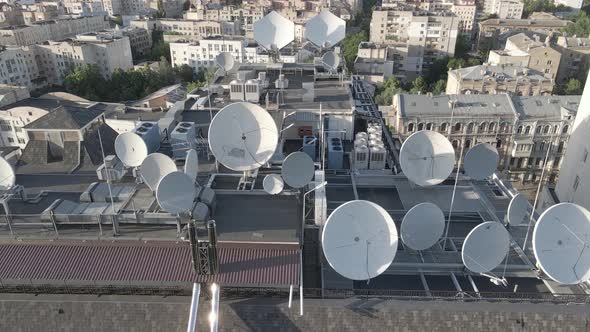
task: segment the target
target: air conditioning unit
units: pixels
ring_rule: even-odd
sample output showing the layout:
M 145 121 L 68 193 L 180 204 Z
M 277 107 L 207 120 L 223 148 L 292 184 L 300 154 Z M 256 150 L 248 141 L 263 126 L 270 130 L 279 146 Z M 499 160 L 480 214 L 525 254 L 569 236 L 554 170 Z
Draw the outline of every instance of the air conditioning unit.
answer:
M 174 159 L 186 159 L 186 154 L 189 149 L 196 149 L 196 130 L 193 122 L 180 122 L 170 134 L 170 143 L 172 147 Z
M 160 147 L 160 136 L 159 127 L 157 122 L 139 122 L 136 127 L 133 131 L 135 133 L 143 139 L 148 149 L 148 153 L 152 153 L 157 151 Z
M 327 142 L 329 142 L 328 147 L 328 169 L 342 169 L 344 165 L 344 148 L 340 139 L 338 138 L 332 138 Z
M 233 101 L 245 101 L 244 81 L 240 80 L 234 80 L 230 82 L 230 100 Z
M 247 80 L 244 86 L 245 94 L 245 101 L 254 102 L 254 103 L 258 103 L 261 93 L 260 85 L 258 80 Z
M 380 145 L 376 145 L 378 146 L 372 146 L 370 149 L 369 168 L 374 170 L 378 170 L 385 169 L 386 163 L 386 157 L 387 153 L 385 147 Z
M 366 145 L 362 144 L 356 145 L 355 143 L 355 146 L 353 150 L 353 166 L 355 170 L 368 169 L 369 167 L 369 149 Z

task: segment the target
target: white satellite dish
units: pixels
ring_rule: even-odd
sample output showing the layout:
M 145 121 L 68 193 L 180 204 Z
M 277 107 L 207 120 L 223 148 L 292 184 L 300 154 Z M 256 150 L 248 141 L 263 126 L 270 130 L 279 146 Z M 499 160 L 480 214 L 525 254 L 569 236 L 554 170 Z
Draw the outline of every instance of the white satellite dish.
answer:
M 403 142 L 400 153 L 400 164 L 403 172 L 408 179 L 420 186 L 430 186 L 438 184 L 446 180 L 453 170 L 455 162 L 455 152 L 451 143 L 442 135 L 436 132 L 427 130 L 414 133 Z
M 11 164 L 6 161 L 3 157 L 0 157 L 0 190 L 7 190 L 14 186 L 15 184 L 16 179 L 14 170 Z
M 303 152 L 295 152 L 288 155 L 283 162 L 281 174 L 285 183 L 294 188 L 301 188 L 308 184 L 313 178 L 315 171 L 314 162 L 309 156 L 309 155 Z
M 502 263 L 509 250 L 510 240 L 510 236 L 508 232 L 501 223 L 495 222 L 484 222 L 472 229 L 465 239 L 462 249 L 462 259 L 466 268 L 475 273 L 485 273 L 492 270 Z
M 370 201 L 356 200 L 342 204 L 332 212 L 327 220 L 322 233 L 322 245 L 324 254 L 331 267 L 337 272 L 348 279 L 357 280 L 364 280 L 376 277 L 384 272 L 391 264 L 397 251 L 398 237 L 396 226 L 391 216 L 380 206 Z
M 195 182 L 197 178 L 198 174 L 198 169 L 199 165 L 198 154 L 196 150 L 192 149 L 190 149 L 187 153 L 186 160 L 185 158 L 184 172 Z
M 293 41 L 295 36 L 295 24 L 275 11 L 273 11 L 257 21 L 253 25 L 253 29 L 254 39 L 263 47 L 268 50 L 275 49 L 275 48 L 279 50 L 283 48 Z
M 340 58 L 335 52 L 331 51 L 328 51 L 330 52 L 326 52 L 322 57 L 322 60 L 321 60 L 324 67 L 329 71 L 333 71 L 337 69 L 340 63 Z
M 444 232 L 445 222 L 444 214 L 438 206 L 432 203 L 426 202 L 414 206 L 406 213 L 403 219 L 400 230 L 401 238 L 405 245 L 414 250 L 424 250 L 430 248 L 437 242 Z
M 540 267 L 547 276 L 561 284 L 576 284 L 590 280 L 590 212 L 584 208 L 572 203 L 560 203 L 549 208 L 541 215 L 534 228 L 532 241 L 534 254 Z
M 328 10 L 323 10 L 322 12 L 308 20 L 305 25 L 305 33 L 304 37 L 318 47 L 331 47 L 335 45 L 345 38 L 346 34 L 346 22 L 342 19 L 333 14 Z
M 276 174 L 269 174 L 264 177 L 263 181 L 263 185 L 264 191 L 268 193 L 269 194 L 274 195 L 278 194 L 282 191 L 284 187 L 284 183 L 282 177 Z
M 166 175 L 177 170 L 175 162 L 169 157 L 161 153 L 152 153 L 147 156 L 143 161 L 141 165 L 141 176 L 144 181 L 152 191 L 155 191 L 160 180 Z
M 216 56 L 215 61 L 216 65 L 223 70 L 227 72 L 233 68 L 235 63 L 235 60 L 232 54 L 228 52 L 221 52 Z
M 192 210 L 193 203 L 195 198 L 196 192 L 194 184 L 190 177 L 184 173 L 176 171 L 165 175 L 160 181 L 157 187 L 156 194 L 156 198 L 160 207 L 168 213 L 175 214 L 185 213 Z
M 488 143 L 480 143 L 471 148 L 466 154 L 464 160 L 464 169 L 467 175 L 473 179 L 478 180 L 482 180 L 493 174 L 497 167 L 499 160 L 499 155 L 497 149 Z
M 148 152 L 147 146 L 142 138 L 136 134 L 132 132 L 129 132 L 118 135 L 115 140 L 115 151 L 117 156 L 122 162 L 125 166 L 130 167 L 136 167 L 140 166 L 143 161 L 147 156 Z
M 244 102 L 236 102 L 225 107 L 215 115 L 210 125 L 208 133 L 210 149 L 218 161 L 230 169 L 237 171 L 247 171 L 259 168 L 270 160 L 274 153 L 278 142 L 278 131 L 274 120 L 266 110 L 255 104 Z
M 526 223 L 530 220 L 530 216 L 532 211 L 532 207 L 530 205 L 528 201 L 523 194 L 519 193 L 512 198 L 508 207 L 507 213 L 508 223 L 513 226 L 517 226 Z

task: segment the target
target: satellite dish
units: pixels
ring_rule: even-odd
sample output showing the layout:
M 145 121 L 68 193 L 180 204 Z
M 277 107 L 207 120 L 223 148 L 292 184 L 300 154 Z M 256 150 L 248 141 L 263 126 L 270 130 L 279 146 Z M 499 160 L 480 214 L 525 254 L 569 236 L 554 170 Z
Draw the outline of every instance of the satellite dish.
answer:
M 308 184 L 313 178 L 315 171 L 314 162 L 309 156 L 309 155 L 303 152 L 295 152 L 288 155 L 283 162 L 281 174 L 285 182 L 290 186 L 294 188 L 301 188 Z
M 517 226 L 526 223 L 530 220 L 530 216 L 532 211 L 532 207 L 530 205 L 528 201 L 523 194 L 520 193 L 513 197 L 508 207 L 507 215 L 508 219 L 508 223 L 513 226 Z
M 235 63 L 235 60 L 232 54 L 228 52 L 221 52 L 216 56 L 215 61 L 216 65 L 220 68 L 227 72 L 233 68 Z
M 279 50 L 283 48 L 293 41 L 295 36 L 295 24 L 275 11 L 271 12 L 253 24 L 253 29 L 254 39 L 263 47 L 268 50 L 275 49 L 275 48 Z
M 502 263 L 509 250 L 510 238 L 509 234 L 502 224 L 495 222 L 484 222 L 472 229 L 465 239 L 462 249 L 462 259 L 466 268 L 475 273 L 484 273 L 492 270 Z
M 0 190 L 7 190 L 14 186 L 15 184 L 16 179 L 14 170 L 11 164 L 6 161 L 3 157 L 0 157 Z
M 499 160 L 499 155 L 497 149 L 488 143 L 480 143 L 471 148 L 466 154 L 464 160 L 464 169 L 467 175 L 473 179 L 478 180 L 482 180 L 493 174 L 497 167 Z
M 155 191 L 160 180 L 166 175 L 177 170 L 176 164 L 172 159 L 165 155 L 160 153 L 152 153 L 146 157 L 143 161 L 141 165 L 141 176 L 144 181 L 152 191 Z
M 187 152 L 186 160 L 185 158 L 184 172 L 193 180 L 193 184 L 196 180 L 198 175 L 198 169 L 199 163 L 197 150 L 191 149 Z
M 260 167 L 269 161 L 275 151 L 278 140 L 278 132 L 276 124 L 268 112 L 259 106 L 251 103 L 243 102 L 236 102 L 225 107 L 215 115 L 210 125 L 208 133 L 210 149 L 218 161 L 228 168 L 237 171 L 249 171 Z
M 132 132 L 129 132 L 118 135 L 115 140 L 115 151 L 118 158 L 122 161 L 125 166 L 130 167 L 135 167 L 140 166 L 143 161 L 147 156 L 148 152 L 147 146 L 142 138 L 136 134 Z
M 370 201 L 354 200 L 341 205 L 333 211 L 327 220 L 322 233 L 322 245 L 324 254 L 328 262 L 333 269 L 346 278 L 354 280 L 364 280 L 376 277 L 384 272 L 391 264 L 395 256 L 397 249 L 398 236 L 395 224 L 391 216 L 380 206 Z
M 325 68 L 330 71 L 333 71 L 337 69 L 340 63 L 340 58 L 337 54 L 332 51 L 330 51 L 325 53 L 322 57 L 322 63 Z
M 534 254 L 540 267 L 547 276 L 561 284 L 576 284 L 590 280 L 590 212 L 584 208 L 572 203 L 560 203 L 549 208 L 541 215 L 534 228 L 532 241 Z
M 436 132 L 427 130 L 414 133 L 403 142 L 400 153 L 400 164 L 403 172 L 409 180 L 421 186 L 430 186 L 438 184 L 444 181 L 450 175 L 453 170 L 455 161 L 455 152 L 452 145 L 444 136 Z
M 269 174 L 264 177 L 263 181 L 263 185 L 264 191 L 268 193 L 269 194 L 274 195 L 278 194 L 282 191 L 284 187 L 284 183 L 282 178 L 279 175 L 275 174 Z
M 331 47 L 335 45 L 345 38 L 346 34 L 346 22 L 332 13 L 328 10 L 323 10 L 323 11 L 306 22 L 305 27 L 305 33 L 304 37 L 318 47 Z
M 172 214 L 179 214 L 191 211 L 196 193 L 195 187 L 191 178 L 184 173 L 176 171 L 164 176 L 157 185 L 156 196 L 158 203 L 163 210 Z
M 405 214 L 400 228 L 401 238 L 405 245 L 415 250 L 424 250 L 433 246 L 443 234 L 445 225 L 445 218 L 443 213 L 439 207 L 432 203 L 426 202 L 414 206 Z

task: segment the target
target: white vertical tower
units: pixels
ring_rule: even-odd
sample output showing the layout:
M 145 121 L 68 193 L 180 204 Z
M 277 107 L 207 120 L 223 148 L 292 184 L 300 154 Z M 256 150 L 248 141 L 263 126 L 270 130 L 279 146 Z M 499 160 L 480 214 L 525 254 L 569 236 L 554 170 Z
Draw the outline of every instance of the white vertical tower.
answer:
M 590 158 L 588 155 L 590 151 L 590 76 L 589 74 L 583 93 L 577 113 L 573 128 L 569 128 L 571 133 L 566 152 L 562 163 L 556 188 L 556 194 L 561 202 L 568 202 L 575 203 L 584 207 L 590 210 Z

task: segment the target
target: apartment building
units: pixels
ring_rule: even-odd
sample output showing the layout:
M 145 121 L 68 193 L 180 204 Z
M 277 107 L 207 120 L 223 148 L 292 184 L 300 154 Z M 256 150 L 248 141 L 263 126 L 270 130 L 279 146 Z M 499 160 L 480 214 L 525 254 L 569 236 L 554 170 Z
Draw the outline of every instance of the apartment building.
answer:
M 122 0 L 102 0 L 102 3 L 105 10 L 110 16 L 118 15 L 123 14 Z
M 252 37 L 253 31 L 253 23 L 264 17 L 267 12 L 269 7 L 261 3 L 244 3 L 240 6 L 198 6 L 184 13 L 184 18 L 192 20 L 201 20 L 231 22 L 237 22 L 241 28 L 243 33 L 248 37 Z
M 542 42 L 539 35 L 535 35 L 529 36 L 523 32 L 508 38 L 504 50 L 492 50 L 489 55 L 488 62 L 491 65 L 514 65 L 526 67 L 537 71 L 543 73 L 545 77 L 556 79 L 560 66 L 560 61 L 562 57 L 561 53 L 550 44 L 550 38 L 548 37 Z
M 238 22 L 215 21 L 205 20 L 171 19 L 154 19 L 144 18 L 146 19 L 132 20 L 130 26 L 142 28 L 148 30 L 150 34 L 155 30 L 163 31 L 165 39 L 171 39 L 172 42 L 175 36 L 176 39 L 193 40 L 197 41 L 204 37 L 222 35 L 239 35 L 241 30 Z
M 133 68 L 131 48 L 128 37 L 106 36 L 101 34 L 91 33 L 82 35 L 78 35 L 76 39 L 56 42 L 52 41 L 37 45 L 37 56 L 40 72 L 47 77 L 48 84 L 62 85 L 66 75 L 70 73 L 73 67 L 80 67 L 87 64 L 94 64 L 99 67 L 102 75 L 108 79 L 115 69 L 119 69 L 128 70 Z
M 515 95 L 526 96 L 551 95 L 555 84 L 554 79 L 544 76 L 544 73 L 525 67 L 513 65 L 503 65 L 497 66 L 483 65 L 468 67 L 448 71 L 446 94 L 500 94 L 507 93 Z
M 24 24 L 23 12 L 20 7 L 11 5 L 7 3 L 0 3 L 0 26 L 6 26 L 19 25 Z
M 38 82 L 39 76 L 39 72 L 35 58 L 34 50 L 28 47 L 8 46 L 3 46 L 0 50 L 0 84 L 6 84 L 26 87 L 31 90 L 36 89 L 41 82 Z
M 563 84 L 570 78 L 584 78 L 590 67 L 590 38 L 569 37 L 559 36 L 556 43 L 555 47 L 562 54 L 557 77 L 557 82 Z
M 483 0 L 483 13 L 489 15 L 493 14 L 497 15 L 499 19 L 521 19 L 523 14 L 524 4 L 522 0 Z
M 36 3 L 35 6 L 28 6 L 32 8 L 29 8 L 23 11 L 23 16 L 24 24 L 29 25 L 35 22 L 40 21 L 46 21 L 56 19 L 60 13 L 62 9 L 62 3 Z
M 102 30 L 110 28 L 109 23 L 103 16 L 89 16 L 87 17 L 71 18 L 65 19 L 35 22 L 30 25 L 13 26 L 0 29 L 0 44 L 5 45 L 16 45 L 23 46 L 30 45 L 50 40 L 60 40 L 80 34 Z
M 164 13 L 165 17 L 170 18 L 177 18 L 182 17 L 183 8 L 185 1 L 179 0 L 163 0 L 157 1 L 159 0 L 153 1 L 149 1 L 149 7 L 156 11 L 160 10 L 160 6 Z
M 82 16 L 103 16 L 107 14 L 106 10 L 104 8 L 102 1 L 90 1 L 67 1 L 63 2 L 64 7 L 67 14 L 71 15 Z
M 121 6 L 122 12 L 128 15 L 141 14 L 146 13 L 150 11 L 149 0 L 121 0 Z
M 571 21 L 560 19 L 550 14 L 544 13 L 534 13 L 527 19 L 489 19 L 479 23 L 479 32 L 477 40 L 477 48 L 480 50 L 486 50 L 497 49 L 501 47 L 508 37 L 523 32 L 530 32 L 538 34 L 543 38 L 552 34 L 561 32 L 568 24 L 572 24 Z
M 489 143 L 496 147 L 500 156 L 498 169 L 503 171 L 512 181 L 529 182 L 539 181 L 543 167 L 547 166 L 549 171 L 546 176 L 552 182 L 556 181 L 563 154 L 566 150 L 570 132 L 580 101 L 580 96 L 510 96 L 506 94 L 496 95 L 447 95 L 435 96 L 399 94 L 393 97 L 392 111 L 387 119 L 389 124 L 403 140 L 416 131 L 425 130 L 438 131 L 449 138 L 458 156 L 461 150 L 465 153 L 477 143 Z M 547 156 L 547 164 L 543 163 Z
M 143 56 L 149 54 L 151 50 L 153 42 L 151 36 L 146 29 L 139 28 L 135 27 L 126 27 L 122 28 L 117 25 L 114 30 L 110 30 L 116 35 L 114 36 L 122 37 L 124 36 L 129 38 L 130 47 L 134 58 Z

